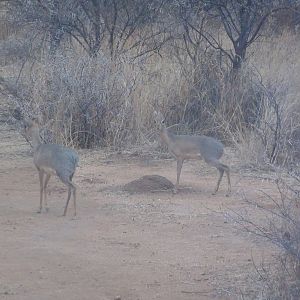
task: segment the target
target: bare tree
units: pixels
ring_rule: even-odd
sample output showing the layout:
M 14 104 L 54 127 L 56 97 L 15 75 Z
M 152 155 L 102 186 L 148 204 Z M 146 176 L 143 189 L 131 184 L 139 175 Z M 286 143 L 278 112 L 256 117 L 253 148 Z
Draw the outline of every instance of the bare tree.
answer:
M 261 36 L 263 26 L 271 15 L 279 10 L 291 8 L 297 1 L 254 0 L 193 0 L 192 0 L 186 0 L 182 6 L 189 9 L 189 13 L 185 13 L 185 22 L 190 29 L 192 31 L 203 37 L 212 48 L 219 51 L 230 60 L 233 69 L 240 69 L 242 64 L 246 57 L 247 48 Z M 206 18 L 212 22 L 217 21 L 221 24 L 222 32 L 218 30 L 212 31 L 199 25 L 198 18 L 202 18 L 203 11 L 206 11 Z M 224 46 L 224 39 L 221 33 L 225 32 L 231 43 L 232 47 L 229 49 Z
M 166 40 L 166 36 L 162 26 L 157 26 L 156 21 L 162 8 L 165 4 L 166 0 L 149 0 L 145 1 L 139 0 L 67 0 L 63 1 L 53 0 L 37 0 L 27 1 L 13 0 L 8 2 L 8 6 L 10 10 L 10 15 L 14 22 L 27 26 L 36 31 L 44 35 L 49 43 L 51 52 L 54 53 L 59 46 L 63 38 L 68 36 L 75 40 L 92 56 L 96 56 L 101 49 L 104 53 L 107 49 L 112 59 L 119 54 L 132 50 L 136 50 L 134 54 L 138 56 L 151 51 L 156 51 L 163 45 Z

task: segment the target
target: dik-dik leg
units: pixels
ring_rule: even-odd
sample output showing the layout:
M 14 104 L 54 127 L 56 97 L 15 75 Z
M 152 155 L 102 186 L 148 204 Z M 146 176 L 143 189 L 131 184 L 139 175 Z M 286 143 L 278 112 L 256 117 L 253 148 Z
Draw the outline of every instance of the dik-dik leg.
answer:
M 179 182 L 181 173 L 182 167 L 184 160 L 180 158 L 178 158 L 177 161 L 177 177 L 176 184 L 174 189 L 174 193 L 176 193 L 178 189 L 179 185 Z
M 50 211 L 49 210 L 47 202 L 47 190 L 46 192 L 47 186 L 51 176 L 50 174 L 46 174 L 46 176 L 44 184 L 44 201 L 46 212 Z
M 74 208 L 74 216 L 76 216 L 76 187 L 71 183 L 73 182 L 69 182 L 68 187 L 69 185 L 68 190 L 68 196 L 67 201 L 65 207 L 63 216 L 66 216 L 68 206 L 70 198 L 71 198 L 71 194 L 73 194 Z
M 226 194 L 227 198 L 230 194 L 231 192 L 230 172 L 229 168 L 227 165 L 223 164 L 218 161 L 214 160 L 206 160 L 207 163 L 217 168 L 219 172 L 219 176 L 216 187 L 213 193 L 214 196 L 217 192 L 221 183 L 224 172 L 225 172 L 227 177 L 228 183 L 228 189 Z
M 44 175 L 44 171 L 39 169 L 38 170 L 39 174 L 40 186 L 40 206 L 38 212 L 39 213 L 41 213 L 42 209 L 43 195 L 44 181 L 43 183 Z

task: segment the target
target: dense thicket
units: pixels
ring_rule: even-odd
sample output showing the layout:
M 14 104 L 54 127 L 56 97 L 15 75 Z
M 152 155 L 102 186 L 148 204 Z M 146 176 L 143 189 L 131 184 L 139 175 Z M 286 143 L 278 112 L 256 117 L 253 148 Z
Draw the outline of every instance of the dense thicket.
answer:
M 93 147 L 99 145 L 121 147 L 150 144 L 153 138 L 153 109 L 160 110 L 166 115 L 168 124 L 177 123 L 177 129 L 182 132 L 202 133 L 216 136 L 229 144 L 235 143 L 240 149 L 251 148 L 246 142 L 252 139 L 259 141 L 256 153 L 251 159 L 271 162 L 288 160 L 283 156 L 288 150 L 290 161 L 297 153 L 298 121 L 298 108 L 293 99 L 284 101 L 288 94 L 287 79 L 279 83 L 263 72 L 266 65 L 257 63 L 263 55 L 267 60 L 275 57 L 274 52 L 285 34 L 296 40 L 299 21 L 298 1 L 262 0 L 175 0 L 171 1 L 161 0 L 24 0 L 1 1 L 2 13 L 2 64 L 5 70 L 1 79 L 2 91 L 24 116 L 37 115 L 45 125 L 48 138 L 81 147 Z

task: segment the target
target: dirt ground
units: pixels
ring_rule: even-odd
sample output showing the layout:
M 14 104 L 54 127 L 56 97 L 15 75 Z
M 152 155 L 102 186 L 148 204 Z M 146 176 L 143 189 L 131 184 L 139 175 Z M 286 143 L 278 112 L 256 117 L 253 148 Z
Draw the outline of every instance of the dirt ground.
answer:
M 110 154 L 99 151 L 80 151 L 80 166 L 73 180 L 78 186 L 77 206 L 79 215 L 74 219 L 72 201 L 66 217 L 62 215 L 67 195 L 66 188 L 55 177 L 50 179 L 48 202 L 50 209 L 48 213 L 36 214 L 39 203 L 39 187 L 38 174 L 33 164 L 29 146 L 13 128 L 5 125 L 0 128 L 0 267 L 0 299 L 44 300 L 51 299 L 63 299 L 82 300 L 89 299 L 112 300 L 118 298 L 124 300 L 150 300 L 154 299 L 171 300 L 230 299 L 240 298 L 239 290 L 250 297 L 251 281 L 254 271 L 252 258 L 258 262 L 263 258 L 268 261 L 275 254 L 268 244 L 255 242 L 254 238 L 237 230 L 226 216 L 227 211 L 243 209 L 242 195 L 249 197 L 260 197 L 259 189 L 267 193 L 274 191 L 272 182 L 244 175 L 236 170 L 232 172 L 233 194 L 225 198 L 226 180 L 222 182 L 219 193 L 215 196 L 211 195 L 217 179 L 217 171 L 208 167 L 202 162 L 189 161 L 183 166 L 181 188 L 178 194 L 163 192 L 130 194 L 121 190 L 123 185 L 142 176 L 155 174 L 163 176 L 174 182 L 176 177 L 176 165 L 173 159 L 158 160 Z

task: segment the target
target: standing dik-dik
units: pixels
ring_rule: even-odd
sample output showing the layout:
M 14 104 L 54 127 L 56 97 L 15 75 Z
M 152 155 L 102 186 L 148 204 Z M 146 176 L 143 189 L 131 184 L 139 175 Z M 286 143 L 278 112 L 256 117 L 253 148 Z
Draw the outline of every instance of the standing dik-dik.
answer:
M 35 119 L 30 121 L 25 121 L 24 124 L 25 134 L 27 138 L 31 138 L 33 147 L 34 157 L 34 163 L 39 173 L 40 187 L 40 204 L 39 213 L 42 211 L 43 199 L 43 195 L 46 211 L 48 211 L 47 200 L 47 195 L 46 191 L 47 185 L 52 174 L 56 174 L 60 179 L 68 188 L 68 196 L 63 215 L 66 215 L 68 204 L 72 193 L 73 193 L 74 207 L 74 215 L 76 215 L 76 188 L 72 181 L 73 176 L 78 165 L 79 158 L 77 154 L 74 150 L 65 147 L 61 145 L 53 144 L 43 144 L 40 137 L 39 128 L 39 124 Z M 44 181 L 44 175 L 46 176 Z
M 226 165 L 219 162 L 219 160 L 223 154 L 223 150 L 224 148 L 223 144 L 214 138 L 202 135 L 198 136 L 186 135 L 175 135 L 169 131 L 165 124 L 163 114 L 155 112 L 155 121 L 160 125 L 160 135 L 162 140 L 168 147 L 169 152 L 176 158 L 177 164 L 177 179 L 174 192 L 177 192 L 182 167 L 184 160 L 189 159 L 197 159 L 204 160 L 208 164 L 217 168 L 219 172 L 219 178 L 217 182 L 217 185 L 213 193 L 214 195 L 218 191 L 220 183 L 222 179 L 224 172 L 226 173 L 228 181 L 228 190 L 226 196 L 230 196 L 229 195 L 231 191 L 230 174 L 229 167 Z

